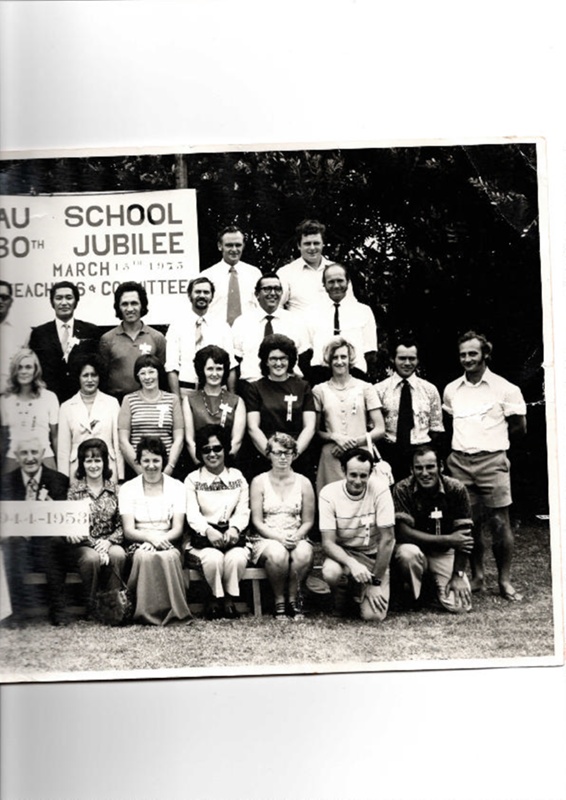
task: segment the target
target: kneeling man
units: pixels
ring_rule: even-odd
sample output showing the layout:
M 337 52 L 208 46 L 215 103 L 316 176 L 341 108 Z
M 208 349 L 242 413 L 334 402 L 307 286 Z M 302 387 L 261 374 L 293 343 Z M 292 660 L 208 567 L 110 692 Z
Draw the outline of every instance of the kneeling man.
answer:
M 441 474 L 438 455 L 432 446 L 427 444 L 416 447 L 413 455 L 412 475 L 396 484 L 393 489 L 395 509 L 397 543 L 394 554 L 394 562 L 413 601 L 419 600 L 424 574 L 428 571 L 434 579 L 438 601 L 445 610 L 456 613 L 471 610 L 471 588 L 465 570 L 467 559 L 473 548 L 472 521 L 470 502 L 466 488 L 462 482 Z
M 387 477 L 372 473 L 373 459 L 370 453 L 362 448 L 354 448 L 345 452 L 340 459 L 345 479 L 328 484 L 321 490 L 319 500 L 319 518 L 323 549 L 327 557 L 322 566 L 322 575 L 333 591 L 336 615 L 344 614 L 348 589 L 353 590 L 353 599 L 360 604 L 360 615 L 364 620 L 381 621 L 386 618 L 389 602 L 389 566 L 394 544 L 394 508 Z

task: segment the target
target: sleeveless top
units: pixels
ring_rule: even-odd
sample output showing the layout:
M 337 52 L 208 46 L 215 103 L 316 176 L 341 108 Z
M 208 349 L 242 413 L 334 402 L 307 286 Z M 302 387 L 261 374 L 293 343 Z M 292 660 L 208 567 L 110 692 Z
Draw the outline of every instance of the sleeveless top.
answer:
M 206 425 L 211 424 L 221 425 L 229 433 L 231 433 L 234 421 L 235 412 L 239 399 L 237 395 L 225 389 L 220 396 L 214 396 L 206 394 L 206 398 L 203 398 L 203 390 L 190 390 L 187 395 L 187 399 L 192 413 L 195 431 L 197 431 Z M 223 405 L 229 406 L 229 410 L 227 409 L 220 410 L 220 406 L 221 400 Z
M 293 532 L 299 529 L 302 522 L 302 503 L 301 476 L 295 472 L 295 479 L 287 497 L 283 500 L 278 496 L 273 487 L 266 472 L 257 477 L 262 481 L 263 495 L 263 509 L 264 523 L 273 530 L 279 532 L 284 531 Z M 255 533 L 254 540 L 263 539 L 260 535 Z

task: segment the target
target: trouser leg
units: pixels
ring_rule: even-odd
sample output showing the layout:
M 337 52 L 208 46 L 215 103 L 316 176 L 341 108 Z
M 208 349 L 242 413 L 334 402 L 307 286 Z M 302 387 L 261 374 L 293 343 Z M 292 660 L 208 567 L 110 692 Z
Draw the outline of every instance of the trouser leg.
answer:
M 427 560 L 424 554 L 418 546 L 414 544 L 405 543 L 396 545 L 393 558 L 397 569 L 403 581 L 410 589 L 415 600 L 420 597 L 424 572 L 427 566 Z

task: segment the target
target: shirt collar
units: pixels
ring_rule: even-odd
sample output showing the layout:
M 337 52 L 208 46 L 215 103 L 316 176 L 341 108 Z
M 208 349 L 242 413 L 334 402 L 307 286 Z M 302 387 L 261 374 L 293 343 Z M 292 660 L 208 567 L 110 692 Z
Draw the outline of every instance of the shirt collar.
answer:
M 21 470 L 22 479 L 24 483 L 24 487 L 27 487 L 28 483 L 32 480 L 36 481 L 38 488 L 41 484 L 42 472 L 43 469 L 41 465 L 38 471 L 35 475 L 31 476 L 28 475 Z
M 202 466 L 200 469 L 200 474 L 199 476 L 202 482 L 211 485 L 220 481 L 227 489 L 228 487 L 229 477 L 228 468 L 225 467 L 223 471 L 219 474 L 214 474 L 209 471 L 206 467 Z
M 71 336 L 73 332 L 74 324 L 74 316 L 69 319 L 70 320 L 63 321 L 56 317 L 55 320 L 56 327 L 59 334 L 62 334 L 63 330 L 63 325 L 69 325 L 69 335 Z
M 401 376 L 396 372 L 393 372 L 391 378 L 394 389 L 396 387 L 405 380 L 415 389 L 417 385 L 417 375 L 413 372 L 410 377 L 406 379 Z
M 118 333 L 121 334 L 129 336 L 129 335 L 125 330 L 123 326 L 123 321 L 121 321 L 118 327 Z M 143 320 L 140 320 L 141 324 L 141 328 L 137 331 L 136 336 L 145 331 L 147 326 L 145 324 Z
M 459 385 L 465 385 L 474 388 L 485 382 L 489 386 L 493 378 L 493 374 L 487 366 L 481 380 L 477 383 L 473 383 L 467 379 L 465 372 L 461 377 Z

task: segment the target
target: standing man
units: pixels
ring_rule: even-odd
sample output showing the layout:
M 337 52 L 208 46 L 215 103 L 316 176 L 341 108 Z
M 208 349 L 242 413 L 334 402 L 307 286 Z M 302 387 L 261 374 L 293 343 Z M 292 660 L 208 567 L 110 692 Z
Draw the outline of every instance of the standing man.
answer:
M 143 322 L 141 318 L 148 313 L 148 297 L 144 285 L 133 281 L 121 283 L 116 289 L 114 295 L 114 308 L 116 316 L 121 320 L 120 324 L 103 335 L 100 341 L 100 354 L 108 372 L 108 391 L 121 402 L 125 394 L 137 391 L 140 387 L 134 376 L 134 364 L 139 356 L 151 354 L 155 356 L 163 363 L 165 362 L 165 338 L 163 334 Z
M 322 284 L 326 294 L 317 301 L 316 307 L 307 320 L 307 328 L 313 352 L 309 380 L 314 385 L 330 378 L 330 369 L 324 365 L 323 355 L 326 344 L 335 336 L 341 336 L 353 345 L 356 357 L 351 369 L 352 375 L 373 382 L 376 376 L 377 354 L 377 334 L 375 317 L 370 307 L 360 303 L 352 296 L 348 296 L 350 279 L 345 266 L 338 264 L 329 264 L 324 269 L 322 275 Z
M 233 391 L 235 384 L 235 370 L 237 362 L 234 357 L 232 342 L 232 332 L 228 323 L 217 318 L 211 318 L 208 311 L 215 294 L 215 286 L 207 277 L 201 275 L 189 282 L 187 293 L 192 307 L 182 318 L 171 323 L 166 334 L 166 360 L 165 367 L 171 392 L 182 398 L 189 390 L 198 388 L 198 380 L 193 362 L 196 352 L 206 345 L 214 344 L 224 349 L 229 354 L 231 371 L 228 380 L 228 387 Z
M 499 589 L 502 597 L 510 601 L 520 601 L 522 597 L 511 584 L 510 576 L 514 545 L 514 539 L 509 517 L 509 507 L 512 501 L 511 494 L 509 464 L 507 457 L 511 437 L 526 434 L 526 404 L 519 388 L 491 371 L 488 366 L 493 347 L 485 336 L 469 330 L 458 339 L 460 361 L 465 374 L 448 385 L 444 391 L 443 408 L 452 420 L 452 450 L 447 461 L 450 474 L 464 483 L 470 495 L 474 520 L 474 547 L 471 558 L 473 591 L 484 589 L 483 544 L 481 537 L 481 509 L 485 512 L 492 534 L 492 547 L 498 570 Z
M 230 326 L 240 314 L 250 311 L 257 306 L 254 293 L 254 288 L 262 273 L 258 268 L 241 261 L 245 240 L 243 232 L 236 226 L 228 226 L 221 231 L 218 236 L 217 245 L 222 257 L 220 262 L 202 271 L 201 276 L 208 278 L 215 288 L 208 313 L 210 317 L 218 321 L 227 322 Z
M 75 360 L 79 354 L 92 354 L 98 349 L 99 333 L 96 325 L 75 318 L 74 314 L 80 298 L 79 288 L 70 281 L 62 281 L 53 284 L 50 290 L 50 301 L 55 313 L 55 320 L 33 328 L 28 345 L 37 355 L 42 368 L 42 376 L 48 388 L 56 394 L 60 403 L 70 398 L 76 391 L 73 377 Z
M 8 281 L 0 280 L 0 394 L 4 393 L 8 385 L 10 360 L 14 353 L 21 348 L 28 346 L 31 330 L 30 325 L 22 324 L 20 320 L 9 314 L 13 301 L 13 287 Z
M 395 480 L 400 480 L 411 474 L 413 450 L 416 446 L 432 442 L 438 443 L 444 431 L 440 393 L 433 384 L 417 376 L 416 371 L 419 364 L 418 347 L 414 340 L 408 337 L 398 341 L 395 347 L 392 361 L 394 372 L 390 377 L 376 384 L 377 393 L 382 405 L 382 411 L 385 423 L 385 438 L 379 442 L 379 449 L 382 456 L 391 466 Z
M 323 550 L 326 556 L 322 569 L 322 577 L 330 586 L 334 596 L 335 614 L 343 615 L 350 590 L 355 601 L 360 604 L 360 615 L 364 620 L 383 621 L 387 614 L 390 594 L 389 567 L 394 545 L 394 508 L 387 478 L 381 474 L 372 473 L 373 459 L 368 450 L 361 448 L 354 448 L 341 455 L 340 460 L 346 478 L 326 485 L 319 494 L 319 521 Z
M 414 449 L 412 464 L 412 476 L 399 481 L 392 489 L 395 508 L 397 542 L 394 553 L 394 561 L 412 603 L 419 599 L 425 572 L 430 573 L 434 580 L 438 600 L 443 608 L 450 612 L 457 613 L 471 610 L 471 587 L 465 572 L 468 556 L 473 547 L 471 507 L 466 487 L 459 481 L 441 474 L 438 454 L 431 445 L 423 444 Z
M 259 307 L 243 314 L 235 321 L 232 330 L 235 356 L 239 364 L 239 377 L 241 381 L 252 382 L 259 380 L 262 376 L 258 353 L 259 347 L 265 336 L 276 333 L 286 335 L 294 341 L 299 355 L 299 366 L 309 347 L 308 334 L 301 320 L 282 308 L 280 304 L 283 289 L 279 276 L 274 272 L 269 272 L 260 277 L 255 287 L 255 296 Z
M 61 550 L 67 547 L 65 540 L 57 537 L 36 537 L 14 536 L 6 539 L 4 553 L 12 610 L 12 616 L 8 624 L 13 627 L 21 627 L 25 622 L 25 614 L 30 597 L 29 590 L 24 581 L 25 574 L 35 565 L 46 572 L 48 588 L 50 621 L 55 625 L 65 624 L 64 605 L 58 562 Z M 15 443 L 14 451 L 17 468 L 3 476 L 0 486 L 0 496 L 1 500 L 32 501 L 67 500 L 68 477 L 43 465 L 44 450 L 38 439 L 31 437 Z

